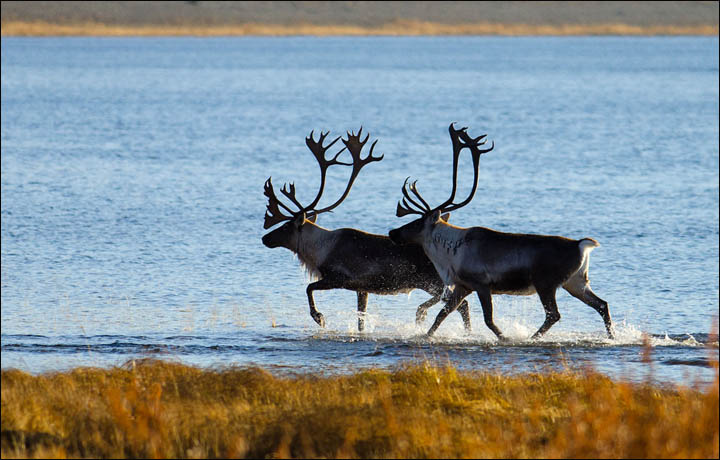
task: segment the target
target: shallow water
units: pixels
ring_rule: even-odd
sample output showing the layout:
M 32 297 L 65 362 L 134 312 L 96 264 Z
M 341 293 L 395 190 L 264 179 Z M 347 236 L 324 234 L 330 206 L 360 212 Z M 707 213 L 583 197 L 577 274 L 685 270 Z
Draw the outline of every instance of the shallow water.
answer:
M 428 359 L 463 367 L 508 372 L 590 366 L 612 376 L 688 384 L 713 380 L 707 357 L 717 357 L 717 339 L 709 336 L 718 313 L 718 37 L 579 37 L 247 38 L 2 38 L 2 366 L 41 372 L 83 365 L 110 366 L 148 355 L 205 366 L 256 364 L 281 370 L 337 372 Z M 430 203 L 444 201 L 450 188 L 450 146 L 446 127 L 455 120 L 474 134 L 487 133 L 497 147 L 481 160 L 480 188 L 472 203 L 452 214 L 452 222 L 461 226 L 481 225 L 504 231 L 596 238 L 602 246 L 591 253 L 590 277 L 594 291 L 608 302 L 619 333 L 615 341 L 605 339 L 601 319 L 593 310 L 561 291 L 557 300 L 562 318 L 541 341 L 528 340 L 545 317 L 537 297 L 495 296 L 495 322 L 513 341 L 499 345 L 483 323 L 478 298 L 469 297 L 474 331 L 465 335 L 458 314 L 450 315 L 432 340 L 422 336 L 440 306 L 433 307 L 423 327 L 414 326 L 414 310 L 428 295 L 370 296 L 367 331 L 357 334 L 354 292 L 318 292 L 314 298 L 328 325 L 323 331 L 310 318 L 305 294 L 306 276 L 289 250 L 263 247 L 264 182 L 271 174 L 276 185 L 295 181 L 301 202 L 311 200 L 318 185 L 317 167 L 303 140 L 310 130 L 330 130 L 336 135 L 364 126 L 386 159 L 363 170 L 345 203 L 318 221 L 327 228 L 353 227 L 381 234 L 410 220 L 393 216 L 403 180 L 412 175 Z M 328 203 L 342 192 L 348 173 L 331 169 L 324 197 Z M 469 160 L 463 158 L 459 195 L 469 190 Z M 649 360 L 642 345 L 644 332 L 649 334 Z

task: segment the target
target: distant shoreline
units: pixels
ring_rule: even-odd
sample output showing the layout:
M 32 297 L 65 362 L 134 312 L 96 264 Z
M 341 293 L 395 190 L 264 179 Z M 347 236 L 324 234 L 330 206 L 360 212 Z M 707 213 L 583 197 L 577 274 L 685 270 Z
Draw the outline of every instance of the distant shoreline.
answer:
M 715 36 L 719 34 L 718 26 L 708 25 L 685 26 L 667 25 L 646 26 L 622 24 L 583 24 L 549 25 L 484 23 L 448 24 L 408 20 L 387 23 L 377 27 L 369 27 L 353 25 L 331 25 L 299 24 L 289 25 L 250 23 L 231 25 L 114 25 L 98 23 L 58 24 L 36 21 L 12 21 L 2 22 L 0 34 L 4 37 L 33 36 L 37 37 L 60 36 L 95 36 L 99 37 L 142 36 L 169 37 L 192 36 L 200 37 L 219 36 L 437 36 L 460 35 L 501 36 L 581 36 L 585 35 L 628 36 L 655 36 L 668 35 Z

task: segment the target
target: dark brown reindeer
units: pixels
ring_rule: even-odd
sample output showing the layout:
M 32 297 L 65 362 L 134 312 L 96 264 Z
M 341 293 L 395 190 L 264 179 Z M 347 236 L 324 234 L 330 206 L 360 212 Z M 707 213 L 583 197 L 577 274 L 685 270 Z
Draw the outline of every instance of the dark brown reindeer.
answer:
M 444 290 L 444 284 L 420 245 L 396 245 L 387 236 L 372 234 L 350 228 L 330 230 L 321 227 L 315 223 L 318 215 L 332 210 L 343 202 L 362 168 L 372 162 L 381 160 L 384 156 L 374 157 L 373 153 L 377 140 L 371 146 L 369 154 L 364 158 L 360 157 L 362 149 L 369 139 L 369 134 L 361 141 L 362 127 L 358 134 L 348 133 L 346 139 L 341 139 L 346 146 L 330 159 L 326 159 L 326 152 L 340 137 L 323 146 L 328 133 L 322 133 L 317 142 L 311 132 L 305 143 L 318 161 L 320 168 L 320 189 L 310 205 L 304 206 L 296 199 L 294 183 L 283 187 L 281 191 L 297 210 L 279 200 L 274 191 L 270 178 L 265 182 L 264 192 L 268 199 L 264 225 L 265 230 L 284 221 L 281 226 L 263 236 L 263 244 L 269 248 L 284 247 L 294 252 L 308 272 L 318 280 L 308 285 L 307 293 L 311 316 L 320 326 L 325 327 L 324 317 L 315 306 L 313 292 L 317 290 L 344 289 L 357 291 L 358 328 L 361 332 L 364 328 L 364 314 L 367 308 L 368 294 L 396 294 L 418 289 L 428 292 L 432 297 L 419 306 L 416 313 L 416 322 L 423 321 L 428 309 L 439 301 Z M 336 202 L 323 208 L 316 208 L 324 191 L 327 169 L 333 165 L 352 166 L 351 174 L 344 192 Z M 471 328 L 467 301 L 463 301 L 458 308 L 467 331 Z M 346 148 L 352 157 L 352 165 L 337 160 Z
M 420 215 L 417 219 L 389 233 L 390 238 L 399 244 L 414 243 L 422 245 L 444 282 L 452 291 L 451 298 L 438 315 L 428 334 L 432 335 L 458 302 L 475 290 L 482 305 L 485 324 L 503 341 L 504 337 L 493 321 L 492 294 L 530 295 L 537 292 L 545 310 L 546 320 L 532 338 L 540 337 L 560 318 L 555 297 L 557 289 L 561 286 L 572 295 L 596 310 L 602 317 L 609 337 L 613 339 L 613 330 L 607 303 L 594 294 L 589 286 L 588 271 L 590 251 L 600 245 L 592 238 L 575 240 L 557 236 L 505 233 L 482 227 L 462 228 L 449 224 L 442 214 L 459 209 L 470 202 L 477 189 L 480 156 L 494 148 L 494 143 L 487 149 L 479 148 L 485 144 L 485 135 L 472 139 L 463 128 L 457 131 L 451 123 L 449 130 L 453 148 L 453 185 L 449 199 L 432 209 L 418 191 L 415 183 L 410 184 L 406 181 L 402 189 L 404 197 L 398 205 L 396 215 L 400 217 L 410 214 Z M 457 186 L 458 157 L 463 148 L 469 149 L 472 155 L 474 170 L 474 182 L 469 196 L 461 203 L 454 203 Z M 408 190 L 416 197 L 411 197 Z

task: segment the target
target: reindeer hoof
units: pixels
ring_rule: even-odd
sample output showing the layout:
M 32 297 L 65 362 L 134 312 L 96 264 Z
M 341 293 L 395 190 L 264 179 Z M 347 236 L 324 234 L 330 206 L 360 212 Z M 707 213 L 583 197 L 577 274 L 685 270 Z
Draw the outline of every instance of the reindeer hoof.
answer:
M 325 326 L 325 322 L 324 317 L 321 313 L 317 312 L 318 313 L 313 313 L 312 316 L 315 321 L 319 326 L 324 328 Z

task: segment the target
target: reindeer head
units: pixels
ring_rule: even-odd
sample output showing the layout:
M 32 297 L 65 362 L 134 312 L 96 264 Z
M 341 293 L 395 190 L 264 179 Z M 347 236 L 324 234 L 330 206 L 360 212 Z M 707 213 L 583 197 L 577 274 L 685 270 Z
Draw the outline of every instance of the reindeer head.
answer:
M 482 135 L 476 138 L 471 138 L 466 131 L 466 127 L 457 131 L 452 124 L 448 127 L 453 147 L 453 183 L 450 197 L 442 204 L 433 208 L 423 199 L 417 188 L 416 181 L 411 183 L 406 179 L 402 189 L 403 199 L 398 204 L 396 214 L 399 218 L 411 214 L 419 215 L 420 217 L 401 227 L 390 231 L 389 235 L 392 241 L 398 244 L 414 243 L 422 244 L 424 237 L 437 225 L 447 224 L 449 213 L 466 205 L 471 201 L 477 189 L 479 165 L 479 160 L 481 155 L 490 151 L 494 148 L 494 141 L 489 149 L 482 149 L 478 147 L 485 144 L 486 135 Z M 472 154 L 474 170 L 474 180 L 472 189 L 468 197 L 460 203 L 453 203 L 457 187 L 457 173 L 459 156 L 463 148 L 468 148 Z M 415 199 L 411 197 L 410 192 L 414 195 Z
M 323 144 L 329 132 L 322 133 L 316 142 L 312 131 L 306 139 L 306 144 L 319 163 L 321 175 L 319 190 L 314 200 L 308 206 L 304 206 L 295 198 L 295 187 L 293 183 L 284 185 L 280 192 L 298 209 L 293 209 L 279 200 L 275 194 L 270 177 L 265 184 L 264 193 L 268 198 L 268 202 L 265 217 L 264 228 L 267 229 L 281 222 L 286 222 L 281 226 L 263 236 L 262 240 L 264 245 L 270 248 L 283 247 L 296 251 L 298 247 L 300 235 L 305 225 L 314 225 L 318 215 L 332 210 L 344 201 L 361 169 L 366 165 L 374 161 L 380 161 L 384 156 L 374 157 L 373 153 L 377 140 L 371 145 L 370 151 L 367 157 L 361 158 L 361 152 L 369 138 L 369 134 L 361 141 L 362 127 L 357 134 L 348 132 L 347 139 L 341 139 L 346 146 L 339 151 L 330 160 L 325 157 L 326 151 L 340 139 L 340 136 L 325 146 Z M 321 209 L 316 208 L 323 194 L 326 178 L 327 169 L 333 165 L 343 165 L 352 167 L 352 171 L 345 190 L 341 197 L 334 203 Z M 347 149 L 352 158 L 352 163 L 341 162 L 337 159 Z M 281 210 L 285 210 L 289 214 L 284 214 Z

